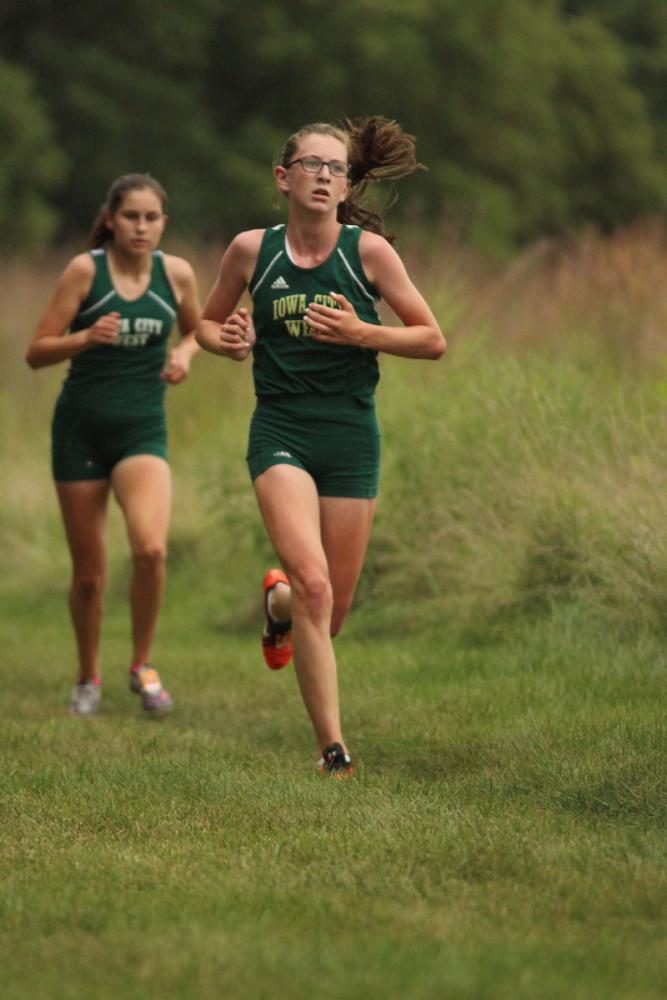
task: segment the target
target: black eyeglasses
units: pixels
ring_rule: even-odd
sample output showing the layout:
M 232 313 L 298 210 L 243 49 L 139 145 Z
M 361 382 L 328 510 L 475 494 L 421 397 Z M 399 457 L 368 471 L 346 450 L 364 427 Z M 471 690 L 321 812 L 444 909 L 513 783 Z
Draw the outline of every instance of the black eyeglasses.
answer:
M 315 174 L 320 172 L 323 167 L 327 166 L 332 177 L 344 177 L 348 175 L 349 171 L 349 165 L 342 161 L 337 159 L 326 161 L 319 157 L 312 155 L 297 158 L 286 164 L 284 168 L 288 168 L 297 163 L 300 163 L 304 171 Z

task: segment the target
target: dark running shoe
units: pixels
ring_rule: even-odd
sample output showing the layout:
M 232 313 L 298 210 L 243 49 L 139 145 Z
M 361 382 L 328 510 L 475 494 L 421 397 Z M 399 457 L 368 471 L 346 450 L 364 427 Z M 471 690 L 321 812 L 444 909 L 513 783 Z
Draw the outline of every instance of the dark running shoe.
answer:
M 266 572 L 263 581 L 265 623 L 262 638 L 262 649 L 265 661 L 268 667 L 273 670 L 280 669 L 288 665 L 292 657 L 291 628 L 291 621 L 283 622 L 274 620 L 269 613 L 269 595 L 272 589 L 279 583 L 290 584 L 286 575 L 281 569 L 271 569 Z
M 318 769 L 321 774 L 328 775 L 340 779 L 353 776 L 354 769 L 351 757 L 345 752 L 340 744 L 336 742 L 325 748 L 320 759 L 317 764 Z

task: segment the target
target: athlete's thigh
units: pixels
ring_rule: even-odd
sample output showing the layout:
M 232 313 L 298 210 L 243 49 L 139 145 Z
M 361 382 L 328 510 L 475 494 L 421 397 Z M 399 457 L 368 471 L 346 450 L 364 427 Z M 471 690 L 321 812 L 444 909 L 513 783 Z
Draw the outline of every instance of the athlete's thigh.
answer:
M 105 561 L 104 535 L 110 485 L 108 480 L 99 479 L 95 480 L 58 482 L 55 484 L 71 556 L 76 569 L 81 572 L 98 572 L 103 569 Z
M 122 460 L 113 468 L 111 479 L 114 493 L 125 518 L 130 545 L 134 549 L 166 544 L 171 508 L 171 475 L 168 463 L 156 455 L 135 455 Z
M 321 535 L 334 595 L 334 603 L 348 606 L 351 602 L 362 568 L 371 532 L 376 503 L 375 499 L 320 497 Z
M 281 464 L 272 466 L 256 478 L 253 483 L 259 507 L 268 535 L 287 574 L 294 573 L 299 575 L 315 566 L 326 572 L 326 561 L 320 537 L 320 517 L 319 500 L 315 484 L 311 476 L 303 470 L 292 465 Z

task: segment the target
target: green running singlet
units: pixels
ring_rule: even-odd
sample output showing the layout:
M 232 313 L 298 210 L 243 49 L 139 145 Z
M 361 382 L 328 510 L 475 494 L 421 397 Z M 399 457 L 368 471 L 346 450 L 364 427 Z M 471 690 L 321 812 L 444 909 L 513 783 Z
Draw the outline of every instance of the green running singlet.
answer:
M 265 230 L 254 275 L 250 283 L 256 339 L 253 367 L 257 404 L 251 423 L 247 459 L 252 480 L 275 464 L 287 464 L 305 470 L 313 479 L 320 496 L 370 499 L 377 495 L 380 463 L 380 436 L 374 405 L 374 393 L 379 377 L 377 351 L 362 348 L 323 344 L 311 338 L 303 316 L 311 300 L 338 307 L 330 292 L 345 294 L 362 320 L 379 325 L 376 303 L 380 297 L 363 272 L 359 252 L 360 227 L 343 225 L 337 244 L 331 256 L 316 268 L 299 268 L 290 258 L 283 225 Z
M 98 345 L 82 351 L 73 358 L 60 397 L 68 403 L 96 411 L 145 414 L 148 410 L 154 412 L 162 407 L 165 383 L 159 378 L 165 363 L 168 339 L 176 318 L 178 305 L 165 270 L 162 251 L 155 251 L 152 256 L 152 274 L 149 286 L 137 300 L 126 300 L 117 293 L 112 283 L 105 249 L 91 251 L 95 264 L 95 276 L 90 290 L 71 326 L 71 333 L 90 327 L 102 316 L 116 310 L 121 316 L 121 328 L 118 342 L 113 345 Z
M 341 293 L 351 302 L 360 318 L 367 322 L 379 324 L 376 306 L 380 296 L 364 275 L 359 254 L 359 241 L 362 230 L 356 226 L 342 226 L 337 246 L 328 259 L 315 268 L 302 268 L 293 263 L 289 255 L 284 224 L 265 231 L 260 248 L 257 265 L 249 286 L 253 304 L 253 318 L 257 339 L 253 352 L 253 372 L 257 397 L 276 395 L 310 393 L 332 395 L 372 396 L 379 378 L 377 352 L 364 348 L 322 344 L 310 338 L 304 315 L 309 301 L 322 302 L 336 308 L 336 302 L 330 298 L 331 291 Z
M 153 252 L 151 281 L 145 292 L 136 300 L 127 300 L 118 294 L 112 282 L 105 249 L 90 251 L 95 264 L 95 275 L 88 295 L 71 325 L 71 333 L 88 328 L 100 317 L 114 311 L 121 314 L 121 330 L 116 344 L 92 346 L 73 357 L 56 405 L 52 426 L 52 469 L 57 482 L 108 478 L 114 465 L 130 455 L 151 454 L 167 459 L 167 437 L 164 401 L 165 384 L 160 376 L 165 364 L 168 340 L 177 316 L 178 305 L 166 273 L 162 251 Z

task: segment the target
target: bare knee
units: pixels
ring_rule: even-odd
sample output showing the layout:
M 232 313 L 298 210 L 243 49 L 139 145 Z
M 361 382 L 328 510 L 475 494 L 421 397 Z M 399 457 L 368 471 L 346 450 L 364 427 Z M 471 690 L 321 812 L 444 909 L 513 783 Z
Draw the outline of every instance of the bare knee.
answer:
M 159 544 L 149 544 L 134 548 L 132 554 L 133 562 L 136 570 L 142 572 L 157 572 L 162 569 L 166 561 L 166 546 Z
M 319 622 L 326 618 L 330 618 L 332 607 L 332 598 L 331 585 L 326 573 L 316 569 L 291 575 L 290 580 L 293 592 L 293 598 L 304 607 L 309 618 L 315 622 Z
M 104 574 L 100 573 L 94 573 L 80 574 L 76 573 L 72 579 L 71 592 L 71 597 L 79 603 L 88 604 L 96 603 L 102 598 L 105 587 L 105 581 Z

